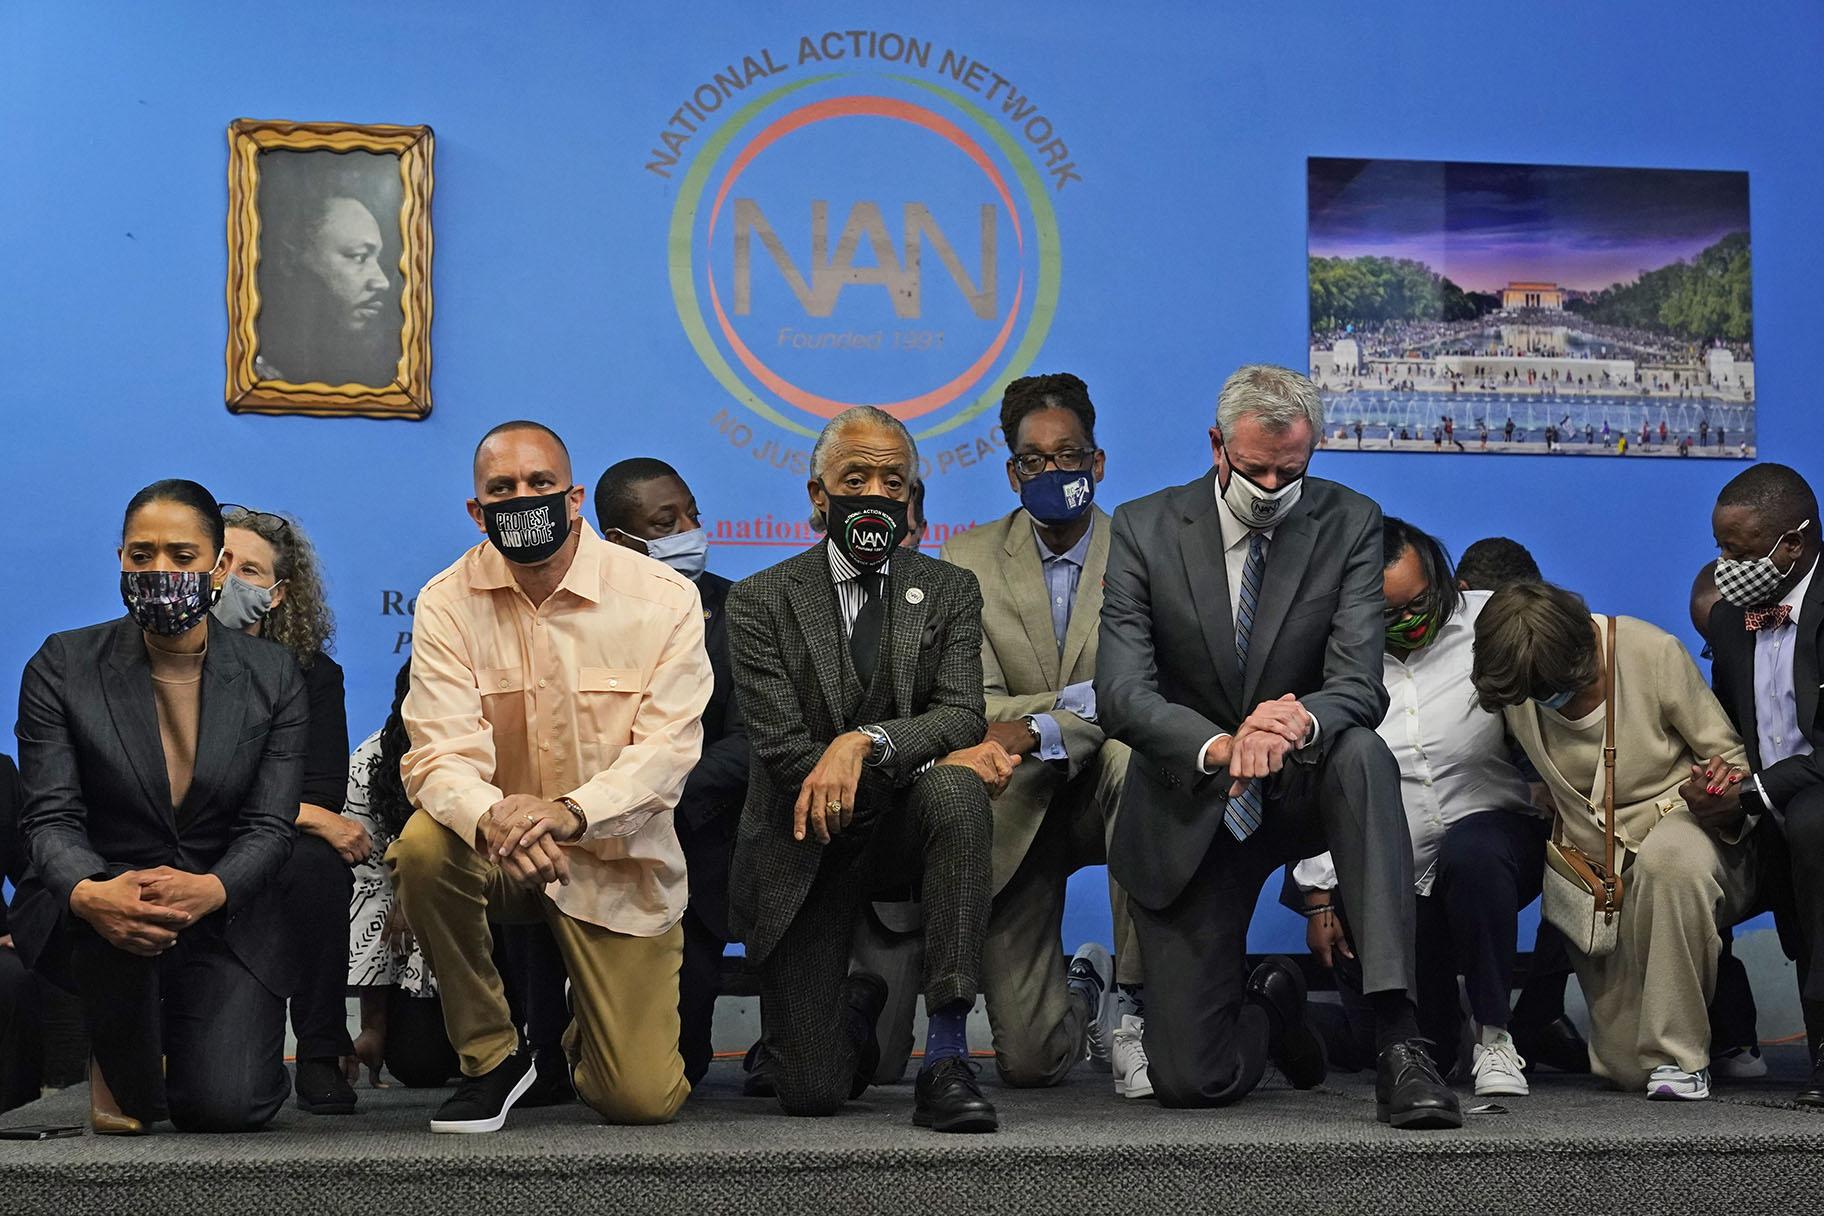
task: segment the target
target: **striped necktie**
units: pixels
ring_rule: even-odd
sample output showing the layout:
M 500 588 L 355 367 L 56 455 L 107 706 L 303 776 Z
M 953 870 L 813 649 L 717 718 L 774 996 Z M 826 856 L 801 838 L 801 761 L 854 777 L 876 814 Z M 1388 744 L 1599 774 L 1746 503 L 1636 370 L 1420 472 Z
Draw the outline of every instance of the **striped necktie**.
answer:
M 1267 543 L 1264 533 L 1255 532 L 1250 535 L 1248 555 L 1244 567 L 1235 623 L 1235 641 L 1238 666 L 1245 677 L 1251 631 L 1263 577 Z M 1241 793 L 1228 799 L 1223 818 L 1224 825 L 1237 841 L 1244 841 L 1260 826 L 1262 819 L 1262 797 L 1259 782 L 1251 779 Z

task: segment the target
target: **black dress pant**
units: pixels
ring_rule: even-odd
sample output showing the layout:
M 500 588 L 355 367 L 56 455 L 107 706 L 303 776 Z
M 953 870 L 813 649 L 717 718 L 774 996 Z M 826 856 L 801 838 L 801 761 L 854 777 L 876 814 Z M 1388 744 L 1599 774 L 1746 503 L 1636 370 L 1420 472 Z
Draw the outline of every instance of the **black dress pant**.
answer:
M 685 1080 L 693 1087 L 703 1079 L 713 1058 L 712 1030 L 715 1006 L 721 990 L 721 967 L 726 941 L 711 928 L 693 908 L 687 908 L 683 918 L 684 942 L 679 981 L 680 1052 L 683 1059 Z
M 1186 887 L 1170 905 L 1156 909 L 1130 902 L 1148 975 L 1145 1040 L 1155 1094 L 1162 1105 L 1176 1107 L 1220 1106 L 1238 1100 L 1258 1084 L 1266 1063 L 1267 1022 L 1263 1011 L 1244 1003 L 1247 930 L 1265 877 L 1289 861 L 1330 850 L 1337 870 L 1339 896 L 1354 913 L 1359 956 L 1367 992 L 1412 992 L 1414 971 L 1414 905 L 1411 844 L 1399 791 L 1398 768 L 1385 744 L 1373 730 L 1349 726 L 1328 740 L 1315 765 L 1293 760 L 1269 786 L 1262 827 L 1241 843 L 1222 826 Z
M 72 922 L 63 932 L 71 976 L 82 1004 L 97 1065 L 124 1114 L 148 1123 L 168 1117 L 180 1131 L 253 1131 L 270 1121 L 291 1091 L 283 1060 L 285 1001 L 256 978 L 223 941 L 218 914 L 181 933 L 175 946 L 151 959 L 115 948 L 81 922 Z
M 440 998 L 414 996 L 393 985 L 387 989 L 387 1028 L 384 1050 L 384 1066 L 402 1084 L 411 1088 L 433 1088 L 445 1086 L 460 1072 L 460 1059 L 447 1037 Z
M 562 1037 L 571 1020 L 567 990 L 567 972 L 560 949 L 549 927 L 541 922 L 491 924 L 496 941 L 494 959 L 503 981 L 511 1015 L 534 1050 L 562 1054 Z
M 817 875 L 789 927 L 760 964 L 763 1034 L 780 1105 L 788 1114 L 831 1115 L 847 1100 L 855 1077 L 858 1039 L 844 998 L 854 923 L 873 891 L 921 876 L 925 918 L 925 997 L 928 1010 L 974 1001 L 980 985 L 980 959 L 992 899 L 990 870 L 992 817 L 986 788 L 972 770 L 939 764 L 918 777 L 909 790 L 896 792 L 890 806 L 876 813 L 863 800 L 856 823 L 826 846 Z
M 330 845 L 314 834 L 299 832 L 290 855 L 277 878 L 280 899 L 284 908 L 297 970 L 297 989 L 290 1000 L 292 1028 L 297 1039 L 297 1059 L 334 1061 L 353 1052 L 347 1026 L 347 994 L 349 911 L 353 888 L 353 870 Z
M 11 948 L 0 948 L 0 1111 L 10 1110 L 40 1097 L 43 1055 L 42 1020 L 39 982 Z

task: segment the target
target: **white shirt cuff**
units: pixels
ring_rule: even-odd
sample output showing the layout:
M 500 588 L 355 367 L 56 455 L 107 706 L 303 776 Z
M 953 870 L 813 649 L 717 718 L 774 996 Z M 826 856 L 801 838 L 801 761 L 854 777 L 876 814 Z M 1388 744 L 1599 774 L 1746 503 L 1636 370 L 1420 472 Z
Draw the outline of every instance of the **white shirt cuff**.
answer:
M 1208 752 L 1211 745 L 1221 738 L 1228 736 L 1230 732 L 1220 732 L 1208 740 L 1198 752 L 1194 762 L 1196 769 L 1200 774 L 1209 775 L 1217 771 L 1206 767 L 1204 763 L 1204 759 Z

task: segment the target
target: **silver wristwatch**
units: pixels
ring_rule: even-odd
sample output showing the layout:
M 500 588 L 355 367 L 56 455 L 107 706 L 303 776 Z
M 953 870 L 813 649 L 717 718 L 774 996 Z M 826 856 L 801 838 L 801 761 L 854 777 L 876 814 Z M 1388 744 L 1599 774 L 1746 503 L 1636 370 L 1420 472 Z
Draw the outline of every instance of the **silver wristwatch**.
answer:
M 869 737 L 872 742 L 872 748 L 863 763 L 869 766 L 878 766 L 887 759 L 891 748 L 891 741 L 884 729 L 876 725 L 868 725 L 858 728 L 861 732 Z

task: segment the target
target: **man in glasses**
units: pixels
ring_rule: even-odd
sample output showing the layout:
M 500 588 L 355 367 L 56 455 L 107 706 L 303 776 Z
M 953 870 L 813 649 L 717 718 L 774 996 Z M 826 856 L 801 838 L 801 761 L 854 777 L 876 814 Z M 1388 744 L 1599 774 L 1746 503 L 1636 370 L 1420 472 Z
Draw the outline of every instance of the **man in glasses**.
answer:
M 1117 1093 L 1139 1099 L 1152 1094 L 1142 1042 L 1141 959 L 1123 891 L 1110 881 L 1116 953 L 1093 941 L 1080 946 L 1067 969 L 1058 947 L 1068 876 L 1085 866 L 1103 864 L 1127 771 L 1128 747 L 1106 738 L 1098 720 L 1093 682 L 1111 518 L 1093 502 L 1106 462 L 1094 439 L 1095 409 L 1083 381 L 1068 372 L 1015 379 L 1004 392 L 1000 425 L 1010 449 L 1007 483 L 1021 505 L 1005 517 L 953 536 L 941 556 L 974 572 L 983 590 L 983 666 L 989 739 L 1024 760 L 993 804 L 992 911 L 983 960 L 984 986 L 1000 1075 L 1012 1086 L 1046 1086 L 1060 1083 L 1086 1054 L 1104 1071 L 1113 1068 Z

